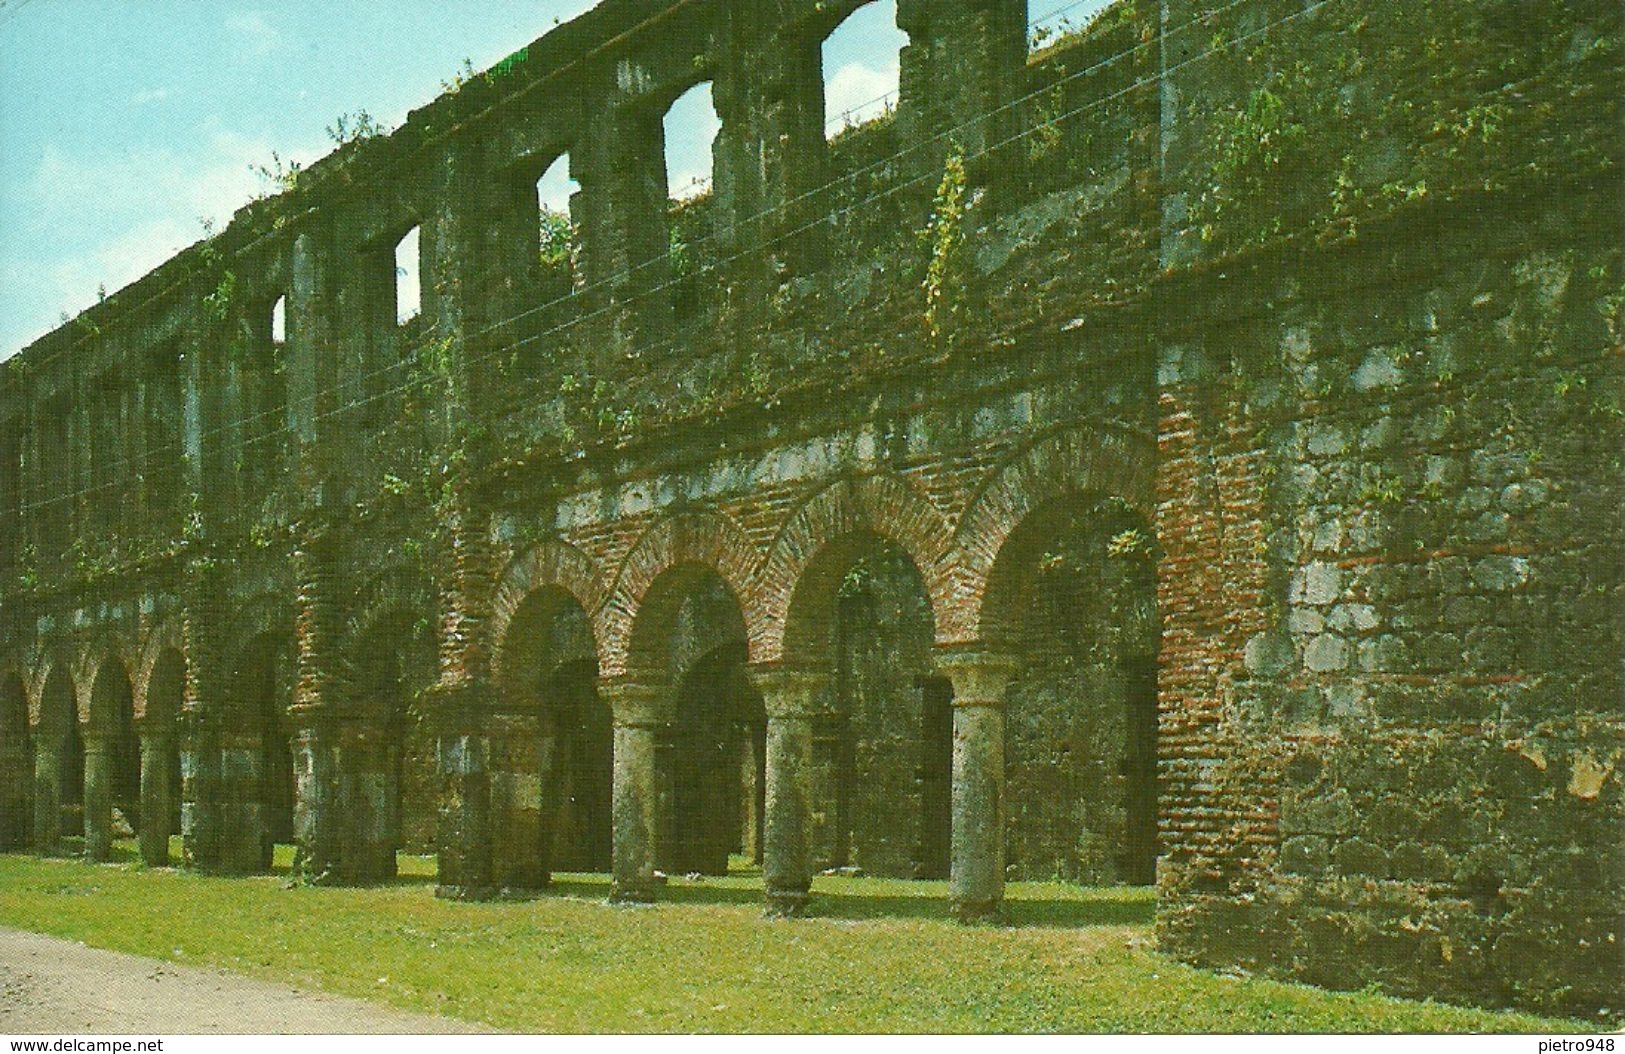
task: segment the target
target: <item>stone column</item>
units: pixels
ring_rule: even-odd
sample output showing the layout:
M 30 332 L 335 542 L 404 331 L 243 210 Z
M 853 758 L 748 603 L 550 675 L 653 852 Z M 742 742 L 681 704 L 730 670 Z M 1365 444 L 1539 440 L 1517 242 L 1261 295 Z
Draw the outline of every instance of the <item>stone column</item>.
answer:
M 767 718 L 766 755 L 766 780 L 763 871 L 768 915 L 799 915 L 808 901 L 812 874 L 810 819 L 812 794 L 812 728 L 816 699 L 826 677 L 814 672 L 780 668 L 753 670 L 752 681 L 762 694 Z
M 659 836 L 658 779 L 655 759 L 657 732 L 669 722 L 672 702 L 670 690 L 659 682 L 629 678 L 608 680 L 602 690 L 614 717 L 612 902 L 652 902 L 655 898 L 655 865 Z
M 167 723 L 150 717 L 144 718 L 140 731 L 141 755 L 140 796 L 141 803 L 139 844 L 142 860 L 148 867 L 163 867 L 169 864 L 169 841 L 172 810 L 171 792 L 176 745 L 174 731 Z
M 219 767 L 216 787 L 219 816 L 219 855 L 215 866 L 221 873 L 238 875 L 262 873 L 270 869 L 272 852 L 265 797 L 264 733 L 253 725 L 256 716 L 238 713 L 224 714 L 217 734 L 219 746 Z
M 766 798 L 763 788 L 759 787 L 758 767 L 759 761 L 758 747 L 754 735 L 744 737 L 739 777 L 739 791 L 742 803 L 740 822 L 740 841 L 742 852 L 746 859 L 760 863 L 764 860 L 763 849 L 759 835 L 763 820 L 758 811 L 758 797 Z
M 397 835 L 394 826 L 387 727 L 379 717 L 335 713 L 329 705 L 302 704 L 292 708 L 294 722 L 296 870 L 304 880 L 317 885 L 368 885 L 391 880 L 396 874 Z
M 19 850 L 28 846 L 32 818 L 31 807 L 31 782 L 34 763 L 29 750 L 28 731 L 25 718 L 20 728 L 9 730 L 10 734 L 0 734 L 0 851 Z
M 337 880 L 345 884 L 366 885 L 391 880 L 397 874 L 396 837 L 392 829 L 393 804 L 390 798 L 389 720 L 381 714 L 364 713 L 350 714 L 335 722 L 336 809 L 342 826 L 342 841 L 339 848 Z
M 335 772 L 337 763 L 332 746 L 334 737 L 323 706 L 302 701 L 291 709 L 290 716 L 294 726 L 295 787 L 294 832 L 296 847 L 294 870 L 298 877 L 313 884 L 328 884 L 338 875 L 342 841 Z
M 184 850 L 188 864 L 208 872 L 220 869 L 225 826 L 221 797 L 223 774 L 220 731 L 232 719 L 223 711 L 231 665 L 225 656 L 224 640 L 232 609 L 217 561 L 201 558 L 189 564 L 184 578 L 186 682 L 178 723 L 181 739 L 181 761 L 183 782 L 182 827 Z
M 437 771 L 440 783 L 437 841 L 438 859 L 437 897 L 456 899 L 485 899 L 493 894 L 488 748 L 483 717 L 489 706 L 489 694 L 479 682 L 437 685 L 429 690 L 427 712 L 433 721 L 437 739 Z
M 219 858 L 219 811 L 216 799 L 219 771 L 219 755 L 211 722 L 195 703 L 189 701 L 182 709 L 180 718 L 182 785 L 181 822 L 184 852 L 187 863 L 202 870 L 213 870 Z
M 1016 123 L 1014 111 L 1004 106 L 1020 92 L 1027 54 L 1026 5 L 1018 0 L 899 0 L 897 22 L 910 38 L 900 57 L 901 108 L 897 119 L 902 140 L 913 148 L 903 163 L 910 172 L 939 173 L 950 142 L 956 143 L 972 158 L 1004 141 Z
M 43 735 L 36 738 L 36 749 L 34 759 L 34 820 L 33 843 L 37 854 L 48 856 L 59 855 L 61 851 L 61 803 L 60 798 L 62 759 L 60 743 L 62 737 L 48 737 Z
M 515 707 L 493 714 L 489 720 L 492 848 L 492 878 L 497 887 L 526 890 L 543 888 L 550 882 L 544 835 L 548 825 L 543 813 L 541 719 L 536 707 Z
M 111 825 L 112 737 L 98 730 L 86 733 L 84 740 L 84 787 L 83 796 L 84 856 L 87 861 L 100 862 L 110 859 L 111 843 Z
M 950 903 L 955 916 L 964 922 L 995 918 L 1001 914 L 1004 885 L 1004 692 L 1017 667 L 1014 659 L 994 653 L 956 649 L 939 655 L 936 667 L 952 682 L 954 715 L 952 773 L 952 817 Z

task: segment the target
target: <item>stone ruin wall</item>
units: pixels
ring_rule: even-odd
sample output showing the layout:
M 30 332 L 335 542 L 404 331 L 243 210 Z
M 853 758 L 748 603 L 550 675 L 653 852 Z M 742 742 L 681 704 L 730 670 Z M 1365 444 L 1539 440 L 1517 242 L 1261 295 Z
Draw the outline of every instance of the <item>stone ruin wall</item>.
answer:
M 984 687 L 956 655 L 1014 656 L 1015 681 L 993 693 L 1003 729 L 1003 849 L 1013 878 L 1144 881 L 1155 852 L 1160 947 L 1178 957 L 1344 987 L 1584 1013 L 1620 1005 L 1621 391 L 1618 159 L 1619 12 L 1604 4 L 1495 5 L 1121 3 L 1084 34 L 1023 63 L 1022 4 L 901 1 L 904 85 L 897 115 L 824 143 L 816 45 L 857 4 L 611 2 L 416 113 L 392 136 L 348 145 L 230 226 L 14 359 L 0 403 L 5 567 L 1 835 L 52 852 L 72 833 L 51 807 L 70 761 L 92 856 L 108 802 L 169 815 L 179 769 L 191 862 L 228 873 L 260 869 L 273 825 L 323 880 L 367 881 L 390 869 L 395 845 L 436 849 L 448 893 L 541 884 L 553 868 L 712 863 L 729 849 L 771 858 L 752 752 L 780 750 L 781 666 L 819 667 L 808 700 L 803 866 L 930 876 L 968 864 L 947 828 L 954 771 L 927 714 Z M 710 78 L 722 121 L 712 195 L 669 211 L 658 115 L 687 87 Z M 578 182 L 574 263 L 537 264 L 529 183 L 565 149 Z M 397 328 L 385 249 L 414 224 L 423 230 L 424 312 Z M 646 748 L 649 799 L 633 816 L 659 848 L 605 833 Z M 727 831 L 674 843 L 684 817 L 727 802 Z M 740 782 L 714 781 L 695 746 L 726 735 Z M 647 748 L 632 689 L 666 693 Z M 272 345 L 266 312 L 288 296 L 289 340 Z M 1155 748 L 1131 715 L 1155 684 Z M 682 734 L 709 703 L 739 717 Z M 1156 844 L 1134 841 L 1151 809 Z

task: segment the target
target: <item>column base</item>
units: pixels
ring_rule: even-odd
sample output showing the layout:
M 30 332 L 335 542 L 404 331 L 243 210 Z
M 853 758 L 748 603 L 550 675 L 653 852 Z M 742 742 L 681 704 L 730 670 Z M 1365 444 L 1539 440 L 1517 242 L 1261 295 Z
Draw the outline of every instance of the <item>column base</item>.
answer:
M 495 895 L 496 899 L 512 901 L 534 900 L 551 888 L 551 874 L 544 873 L 541 877 L 521 882 L 506 882 L 498 887 Z
M 965 924 L 1002 924 L 1005 920 L 1005 913 L 1002 900 L 957 900 L 951 902 L 950 908 L 954 919 Z
M 481 901 L 489 901 L 496 898 L 496 890 L 488 886 L 442 885 L 435 886 L 435 897 L 439 899 L 474 902 Z
M 653 886 L 614 883 L 609 896 L 609 904 L 628 905 L 651 904 L 656 901 L 656 893 Z
M 808 890 L 780 890 L 768 889 L 765 894 L 766 903 L 764 913 L 767 917 L 778 918 L 791 918 L 803 916 L 811 899 Z
M 148 868 L 165 868 L 170 865 L 169 844 L 169 837 L 166 832 L 161 838 L 155 835 L 140 837 L 139 842 L 140 857 L 144 866 Z

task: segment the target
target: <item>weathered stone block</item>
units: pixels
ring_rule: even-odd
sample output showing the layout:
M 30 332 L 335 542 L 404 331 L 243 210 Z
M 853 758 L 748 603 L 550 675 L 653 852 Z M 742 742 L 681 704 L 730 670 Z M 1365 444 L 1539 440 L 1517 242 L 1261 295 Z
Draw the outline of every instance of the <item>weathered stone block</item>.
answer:
M 1522 557 L 1496 555 L 1481 558 L 1474 563 L 1472 573 L 1474 582 L 1485 590 L 1493 592 L 1506 592 L 1521 587 L 1529 581 L 1530 575 L 1529 561 Z
M 1351 378 L 1356 391 L 1367 392 L 1382 388 L 1391 388 L 1399 386 L 1403 380 L 1403 374 L 1397 361 L 1398 355 L 1394 349 L 1379 348 L 1369 352 Z
M 1521 482 L 1514 482 L 1503 489 L 1500 495 L 1500 504 L 1507 512 L 1517 515 L 1527 514 L 1545 504 L 1549 497 L 1550 487 L 1544 480 L 1533 479 Z
M 1388 855 L 1379 845 L 1365 839 L 1356 837 L 1339 842 L 1333 852 L 1334 860 L 1339 871 L 1345 874 L 1383 878 L 1388 876 L 1390 867 Z
M 1342 591 L 1342 571 L 1336 565 L 1328 563 L 1312 563 L 1300 570 L 1295 577 L 1292 590 L 1293 602 L 1316 606 L 1330 604 L 1340 596 Z
M 1281 850 L 1280 865 L 1283 871 L 1289 874 L 1318 875 L 1324 872 L 1331 860 L 1327 838 L 1317 835 L 1301 835 L 1284 839 Z
M 1335 672 L 1347 668 L 1349 662 L 1350 650 L 1348 643 L 1343 638 L 1327 632 L 1312 639 L 1305 650 L 1304 663 L 1308 670 L 1317 673 Z
M 1244 663 L 1248 671 L 1258 676 L 1272 676 L 1280 673 L 1294 664 L 1297 657 L 1290 641 L 1277 632 L 1259 633 L 1249 640 L 1244 649 Z
M 1341 788 L 1326 794 L 1309 798 L 1283 800 L 1281 819 L 1283 830 L 1326 835 L 1338 835 L 1347 832 L 1352 826 L 1354 815 L 1352 800 L 1347 790 Z

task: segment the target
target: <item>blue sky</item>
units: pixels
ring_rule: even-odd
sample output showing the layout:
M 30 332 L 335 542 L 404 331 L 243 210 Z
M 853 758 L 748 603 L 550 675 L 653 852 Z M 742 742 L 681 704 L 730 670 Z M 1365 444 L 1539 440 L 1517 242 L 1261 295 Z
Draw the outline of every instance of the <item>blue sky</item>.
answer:
M 271 164 L 272 152 L 306 164 L 332 149 L 326 131 L 338 115 L 364 110 L 389 128 L 438 94 L 468 59 L 481 70 L 593 5 L 593 0 L 404 0 L 351 3 L 303 0 L 0 0 L 0 358 L 7 357 L 97 299 L 98 289 L 114 292 L 202 236 L 204 220 L 223 226 L 234 210 L 267 188 L 250 167 Z M 856 13 L 825 46 L 825 80 L 831 119 L 854 107 L 859 118 L 879 113 L 895 90 L 901 33 L 896 29 L 894 0 L 880 0 Z M 717 129 L 707 87 L 682 98 L 667 119 L 671 183 L 676 194 L 690 193 L 709 170 L 709 145 Z M 1032 14 L 1081 20 L 1104 0 L 1031 0 Z M 541 182 L 543 200 L 562 204 L 569 190 L 562 172 L 552 172 Z

